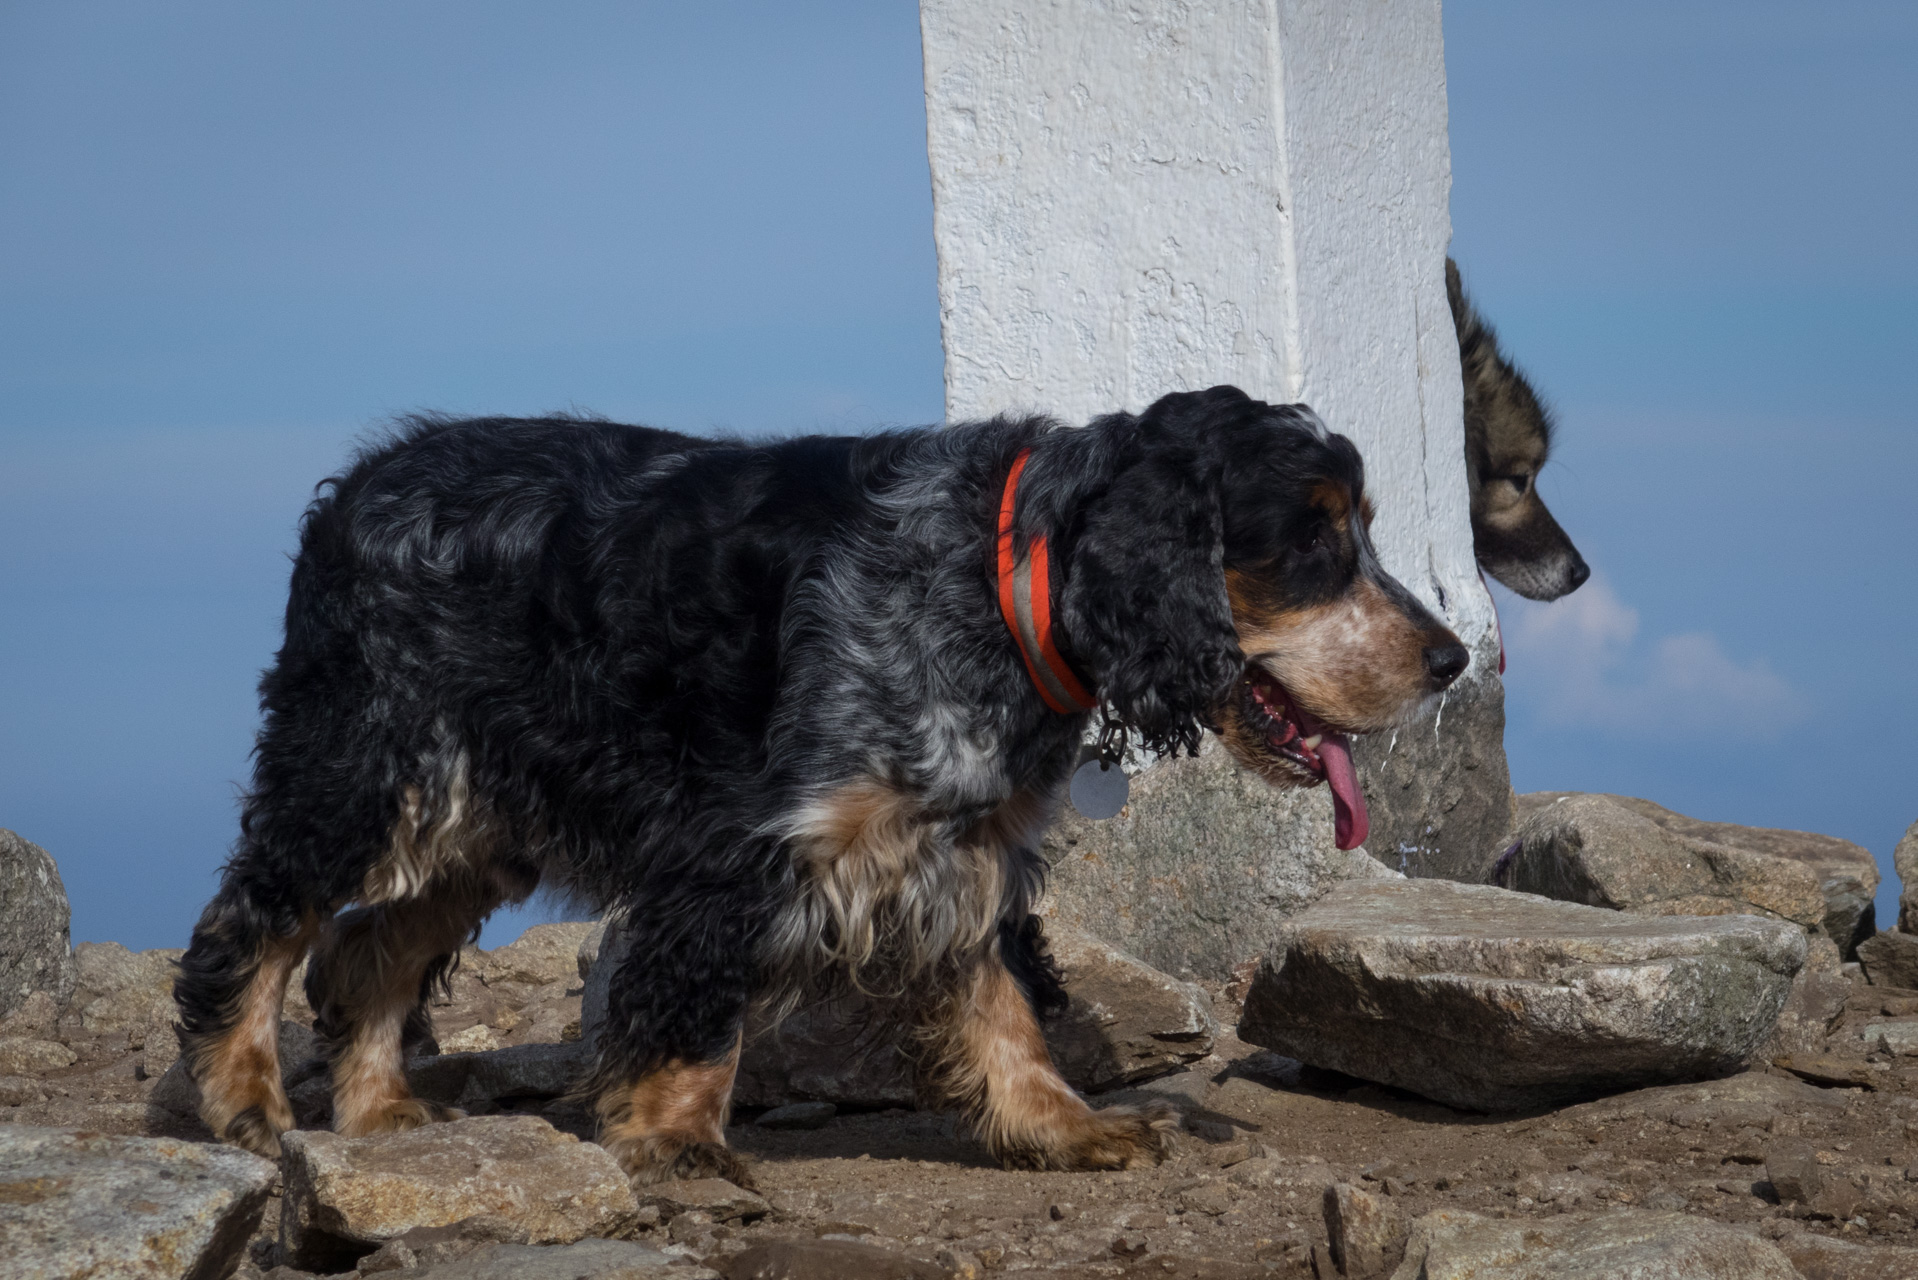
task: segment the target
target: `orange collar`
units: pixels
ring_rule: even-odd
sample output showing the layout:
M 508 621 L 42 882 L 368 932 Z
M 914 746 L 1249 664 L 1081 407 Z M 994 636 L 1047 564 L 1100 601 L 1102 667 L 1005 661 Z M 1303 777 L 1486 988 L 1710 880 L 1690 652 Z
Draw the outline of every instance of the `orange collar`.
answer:
M 1097 705 L 1060 654 L 1052 635 L 1047 538 L 1042 533 L 1031 538 L 1025 559 L 1015 558 L 1013 528 L 1017 485 L 1031 453 L 1029 448 L 1021 451 L 1012 465 L 1005 483 L 999 516 L 997 548 L 997 584 L 1002 615 L 1019 648 L 1030 677 L 1049 709 L 1062 715 L 1090 711 Z

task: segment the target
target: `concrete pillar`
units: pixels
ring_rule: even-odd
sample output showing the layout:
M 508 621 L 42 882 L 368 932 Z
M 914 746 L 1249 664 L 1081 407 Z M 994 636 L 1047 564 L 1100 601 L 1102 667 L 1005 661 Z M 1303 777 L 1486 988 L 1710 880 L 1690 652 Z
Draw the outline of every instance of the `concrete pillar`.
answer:
M 1164 392 L 1230 382 L 1265 400 L 1306 402 L 1362 449 L 1378 514 L 1373 534 L 1385 564 L 1454 627 L 1474 653 L 1474 670 L 1449 698 L 1441 720 L 1368 745 L 1360 760 L 1374 817 L 1370 853 L 1413 874 L 1475 875 L 1510 818 L 1492 606 L 1474 567 L 1463 456 L 1460 371 L 1444 283 L 1450 173 L 1440 15 L 1437 0 L 1268 0 L 1264 3 L 1125 3 L 1121 0 L 922 0 L 921 11 L 949 419 L 1036 408 L 1076 422 L 1115 408 L 1139 409 Z M 1268 805 L 1281 844 L 1331 848 L 1318 803 L 1280 798 Z M 1249 849 L 1199 831 L 1189 855 L 1216 868 L 1269 861 L 1270 833 Z M 1087 911 L 1162 876 L 1088 891 Z M 1129 815 L 1085 836 L 1099 847 L 1125 842 Z M 1183 964 L 1213 970 L 1235 943 Z M 1058 895 L 1073 897 L 1072 872 L 1061 872 Z

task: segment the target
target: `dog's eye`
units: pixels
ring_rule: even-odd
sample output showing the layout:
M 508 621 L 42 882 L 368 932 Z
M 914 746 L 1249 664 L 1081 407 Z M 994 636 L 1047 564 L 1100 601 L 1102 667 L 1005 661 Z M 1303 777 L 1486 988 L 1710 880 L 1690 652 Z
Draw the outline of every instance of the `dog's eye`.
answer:
M 1326 530 L 1322 524 L 1314 524 L 1296 534 L 1293 540 L 1293 550 L 1300 555 L 1307 555 L 1326 545 Z
M 1528 490 L 1531 482 L 1531 477 L 1523 474 L 1510 475 L 1503 478 L 1507 483 L 1511 484 L 1519 496 L 1524 496 Z

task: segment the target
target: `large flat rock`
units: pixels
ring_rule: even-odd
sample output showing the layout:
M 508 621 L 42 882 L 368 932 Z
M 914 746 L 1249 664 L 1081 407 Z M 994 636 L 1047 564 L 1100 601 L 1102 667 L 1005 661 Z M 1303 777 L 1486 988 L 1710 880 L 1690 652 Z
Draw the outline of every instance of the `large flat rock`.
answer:
M 0 1125 L 0 1271 L 11 1280 L 78 1280 L 82 1277 L 123 1277 L 132 1280 L 210 1280 L 228 1273 L 257 1225 L 276 1174 L 272 1163 L 233 1148 L 162 1139 L 114 1137 L 83 1131 Z
M 1407 1089 L 1455 1107 L 1507 1111 L 1549 1105 L 1609 1090 L 1724 1073 L 1746 1062 L 1771 1031 L 1808 950 L 1802 929 L 1753 916 L 1645 916 L 1569 904 L 1491 887 L 1426 880 L 1342 885 L 1281 929 L 1253 981 L 1239 1029 L 1239 1037 L 1307 1063 Z
M 1800 1280 L 1797 1270 L 1777 1247 L 1743 1231 L 1688 1215 L 1615 1209 L 1602 1214 L 1565 1214 L 1545 1219 L 1493 1219 L 1462 1211 L 1440 1210 L 1414 1220 L 1403 1261 L 1392 1274 L 1392 1280 L 1710 1280 Z
M 59 1004 L 71 996 L 75 980 L 75 965 L 69 943 L 70 907 L 56 864 L 47 851 L 6 829 L 0 829 L 0 1017 L 12 1011 L 35 991 L 47 991 Z
M 444 1226 L 478 1216 L 513 1223 L 534 1244 L 569 1243 L 586 1236 L 617 1237 L 631 1233 L 637 1218 L 637 1203 L 624 1172 L 603 1148 L 558 1131 L 540 1117 L 491 1116 L 433 1125 L 409 1131 L 354 1139 L 323 1131 L 295 1131 L 284 1136 L 285 1174 L 281 1226 L 282 1244 L 296 1265 L 319 1270 L 346 1270 L 358 1256 L 413 1228 Z
M 1755 897 L 1741 893 L 1736 882 L 1758 872 L 1752 883 L 1761 887 L 1769 877 L 1762 863 L 1743 864 L 1737 858 L 1725 859 L 1717 852 L 1726 849 L 1803 866 L 1815 879 L 1825 907 L 1817 922 L 1850 960 L 1854 947 L 1876 929 L 1874 900 L 1881 876 L 1876 860 L 1868 850 L 1849 841 L 1822 834 L 1699 820 L 1636 797 L 1602 793 L 1538 792 L 1518 797 L 1516 816 L 1519 826 L 1561 800 L 1579 797 L 1602 800 L 1649 821 L 1687 846 L 1697 846 L 1696 856 L 1708 864 L 1716 860 L 1733 896 L 1746 896 L 1755 904 L 1788 916 L 1792 913 L 1766 906 L 1762 896 L 1778 889 L 1757 887 Z M 1725 890 L 1713 889 L 1706 892 L 1717 896 Z
M 1065 806 L 1044 838 L 1043 851 L 1052 868 L 1042 909 L 1049 925 L 1066 924 L 1092 933 L 1167 974 L 1225 980 L 1236 965 L 1252 957 L 1280 923 L 1318 898 L 1333 885 L 1355 878 L 1391 878 L 1396 874 L 1360 850 L 1340 851 L 1333 844 L 1332 807 L 1327 789 L 1277 790 L 1238 766 L 1224 747 L 1208 736 L 1199 757 L 1161 761 L 1133 777 L 1129 802 L 1116 818 L 1092 821 Z

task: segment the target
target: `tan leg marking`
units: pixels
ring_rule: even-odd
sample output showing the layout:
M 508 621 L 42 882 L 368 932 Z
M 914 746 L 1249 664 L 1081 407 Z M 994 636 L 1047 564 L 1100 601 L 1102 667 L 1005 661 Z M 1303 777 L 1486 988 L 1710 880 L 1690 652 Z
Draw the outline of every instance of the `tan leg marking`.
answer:
M 284 1088 L 278 1054 L 278 1038 L 286 981 L 306 953 L 317 930 L 317 921 L 309 917 L 292 936 L 265 939 L 231 1025 L 223 1034 L 191 1046 L 187 1054 L 188 1068 L 200 1090 L 199 1114 L 217 1137 L 273 1159 L 280 1155 L 279 1135 L 293 1127 L 293 1116 Z
M 404 1076 L 402 1039 L 407 1019 L 418 1003 L 422 980 L 431 961 L 458 949 L 475 924 L 499 903 L 498 890 L 484 879 L 439 887 L 428 896 L 349 911 L 330 923 L 317 960 L 323 976 L 322 1020 L 343 1036 L 333 1060 L 334 1130 L 349 1137 L 410 1128 L 462 1116 L 460 1111 L 414 1098 Z
M 937 1046 L 929 1070 L 936 1088 L 961 1106 L 990 1151 L 1008 1167 L 1059 1170 L 1124 1169 L 1158 1164 L 1165 1157 L 1176 1118 L 1170 1106 L 1116 1107 L 1094 1112 L 1054 1068 L 1036 1018 L 1015 980 L 995 955 L 981 962 L 964 981 L 963 987 L 942 1009 L 944 1024 L 930 1028 Z
M 613 1154 L 636 1184 L 649 1184 L 673 1178 L 721 1177 L 749 1190 L 753 1184 L 745 1163 L 725 1146 L 724 1134 L 740 1053 L 738 1040 L 729 1054 L 718 1061 L 697 1063 L 676 1060 L 631 1082 L 604 1092 L 596 1103 L 601 1122 L 600 1144 Z

